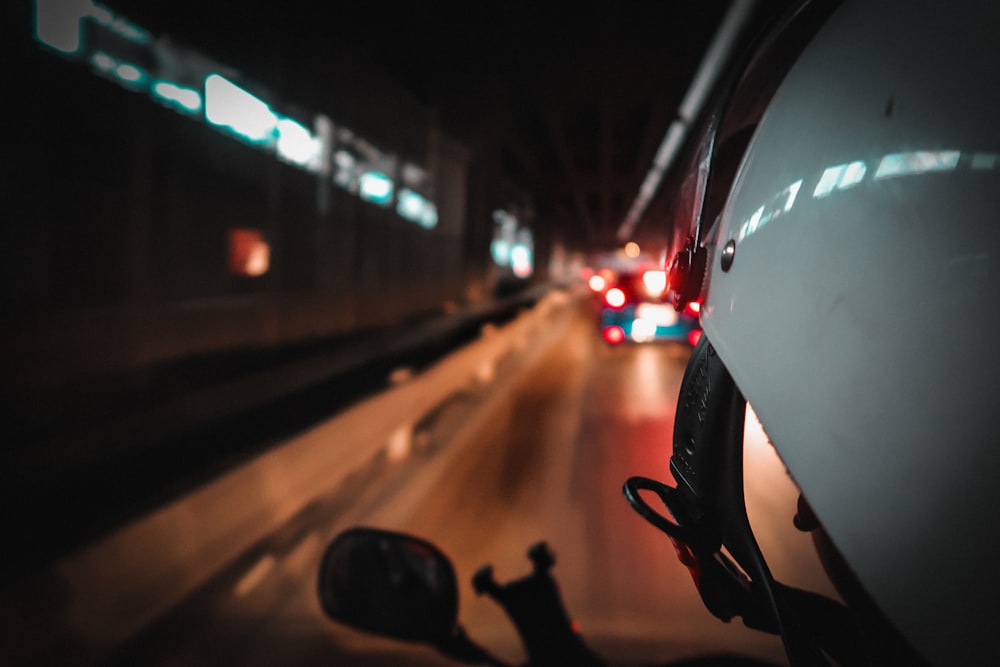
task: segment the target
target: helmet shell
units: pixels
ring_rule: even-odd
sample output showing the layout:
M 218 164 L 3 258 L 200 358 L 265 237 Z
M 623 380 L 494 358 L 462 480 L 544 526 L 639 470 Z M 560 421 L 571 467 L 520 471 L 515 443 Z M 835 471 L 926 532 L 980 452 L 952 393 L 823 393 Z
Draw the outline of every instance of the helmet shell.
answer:
M 849 565 L 890 621 L 932 664 L 982 664 L 985 657 L 1000 657 L 993 633 L 999 628 L 996 531 L 1000 524 L 1000 431 L 997 416 L 1000 406 L 1000 71 L 1000 2 L 848 2 L 835 12 L 787 74 L 758 126 L 711 241 L 712 251 L 702 321 L 706 333 L 755 411 L 790 472 Z

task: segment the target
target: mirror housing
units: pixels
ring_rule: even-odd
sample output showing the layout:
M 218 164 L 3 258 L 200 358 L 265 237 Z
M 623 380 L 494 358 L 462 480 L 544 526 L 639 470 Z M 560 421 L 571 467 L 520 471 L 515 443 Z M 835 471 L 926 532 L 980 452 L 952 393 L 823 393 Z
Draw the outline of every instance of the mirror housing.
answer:
M 454 636 L 457 628 L 458 596 L 455 573 L 450 560 L 430 542 L 406 534 L 370 528 L 352 528 L 338 535 L 327 548 L 321 560 L 318 583 L 321 606 L 326 615 L 337 622 L 362 630 L 401 640 L 439 644 Z

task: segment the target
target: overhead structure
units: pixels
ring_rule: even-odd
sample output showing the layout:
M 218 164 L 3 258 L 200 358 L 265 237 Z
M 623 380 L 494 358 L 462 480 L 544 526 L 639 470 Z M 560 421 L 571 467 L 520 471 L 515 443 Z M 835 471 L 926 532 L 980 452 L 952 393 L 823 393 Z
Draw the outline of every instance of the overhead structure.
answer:
M 707 51 L 677 112 L 677 116 L 668 128 L 654 157 L 653 162 L 628 212 L 617 233 L 618 241 L 625 242 L 631 238 L 643 214 L 659 188 L 664 175 L 683 145 L 691 125 L 695 122 L 726 66 L 732 57 L 737 42 L 754 15 L 759 0 L 734 0 Z

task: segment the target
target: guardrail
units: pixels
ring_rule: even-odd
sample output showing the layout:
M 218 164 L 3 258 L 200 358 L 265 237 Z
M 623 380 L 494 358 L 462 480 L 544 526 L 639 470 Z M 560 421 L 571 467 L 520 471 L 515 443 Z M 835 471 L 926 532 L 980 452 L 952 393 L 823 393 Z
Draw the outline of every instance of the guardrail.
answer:
M 375 395 L 307 432 L 60 561 L 0 599 L 6 657 L 16 664 L 93 664 L 154 621 L 256 543 L 270 535 L 314 499 L 335 490 L 343 480 L 377 456 L 399 457 L 408 451 L 414 425 L 445 401 L 471 384 L 490 379 L 497 364 L 513 346 L 522 345 L 569 300 L 565 292 L 553 292 L 503 327 L 485 329 L 481 337 L 387 392 Z

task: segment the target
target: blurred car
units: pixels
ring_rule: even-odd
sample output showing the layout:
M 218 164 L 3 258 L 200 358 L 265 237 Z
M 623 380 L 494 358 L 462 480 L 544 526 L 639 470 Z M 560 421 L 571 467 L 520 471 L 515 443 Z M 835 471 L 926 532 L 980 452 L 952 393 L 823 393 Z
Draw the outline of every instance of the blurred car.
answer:
M 670 341 L 681 342 L 694 346 L 700 338 L 699 303 L 690 303 L 682 312 L 677 312 L 670 300 L 667 288 L 667 275 L 665 271 L 656 269 L 646 269 L 618 274 L 613 282 L 603 292 L 600 313 L 600 329 L 602 337 L 608 344 L 617 345 L 626 342 L 642 343 L 658 341 Z

